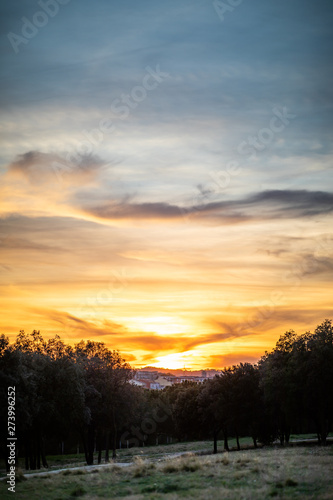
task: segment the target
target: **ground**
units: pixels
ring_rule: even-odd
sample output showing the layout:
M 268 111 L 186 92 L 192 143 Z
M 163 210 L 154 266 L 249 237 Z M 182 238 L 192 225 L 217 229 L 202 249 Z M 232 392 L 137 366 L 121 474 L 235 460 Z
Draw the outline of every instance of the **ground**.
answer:
M 269 499 L 273 497 L 284 499 L 333 499 L 333 447 L 303 446 L 295 446 L 287 448 L 271 447 L 254 450 L 243 450 L 239 452 L 222 452 L 216 455 L 196 455 L 190 452 L 178 457 L 169 455 L 165 457 L 149 454 L 149 449 L 144 456 L 134 456 L 134 464 L 125 467 L 114 463 L 102 468 L 93 467 L 88 470 L 67 470 L 58 474 L 48 474 L 23 480 L 17 482 L 15 498 L 25 500 L 66 500 L 78 497 L 87 500 L 117 498 L 125 500 L 154 499 L 165 499 L 172 500 L 180 498 L 209 500 L 210 499 Z M 13 498 L 13 494 L 8 491 L 5 481 L 0 482 L 0 497 L 4 500 Z

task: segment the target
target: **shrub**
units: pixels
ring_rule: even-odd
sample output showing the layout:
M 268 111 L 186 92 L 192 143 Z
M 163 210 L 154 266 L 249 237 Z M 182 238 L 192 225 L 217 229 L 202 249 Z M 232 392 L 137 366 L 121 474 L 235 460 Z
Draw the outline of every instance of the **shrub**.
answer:
M 286 486 L 288 486 L 293 487 L 298 485 L 298 483 L 293 480 L 289 478 L 285 481 Z
M 86 491 L 80 486 L 76 487 L 71 493 L 71 496 L 74 497 L 80 497 L 84 495 L 85 495 Z
M 137 478 L 139 477 L 143 477 L 151 474 L 152 470 L 156 469 L 154 464 L 147 461 L 146 461 L 140 457 L 135 457 L 134 460 L 135 466 L 133 474 L 133 477 Z

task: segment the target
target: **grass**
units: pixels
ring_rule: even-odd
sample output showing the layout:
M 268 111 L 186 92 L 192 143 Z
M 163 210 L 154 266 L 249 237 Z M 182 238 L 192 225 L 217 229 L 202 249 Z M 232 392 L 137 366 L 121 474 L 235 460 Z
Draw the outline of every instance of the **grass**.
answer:
M 195 442 L 190 442 L 166 444 L 155 446 L 149 446 L 117 449 L 117 462 L 132 462 L 135 456 L 140 456 L 143 458 L 161 458 L 168 454 L 185 452 L 194 450 L 208 453 L 212 451 L 213 447 L 212 441 L 199 441 Z M 84 453 L 79 454 L 47 456 L 47 461 L 49 466 L 48 471 L 64 468 L 84 466 L 86 463 Z M 242 447 L 252 446 L 252 439 L 248 437 L 244 437 L 239 439 Z M 236 439 L 229 439 L 229 448 L 236 447 Z M 23 471 L 24 467 L 24 458 L 19 458 L 19 466 Z M 223 441 L 218 441 L 218 447 L 219 451 L 223 451 Z M 6 473 L 5 469 L 0 469 L 0 477 L 4 477 Z M 94 464 L 97 464 L 97 455 L 95 452 L 95 457 Z M 102 454 L 102 463 L 104 463 L 104 454 Z M 112 455 L 112 451 L 110 451 L 110 462 Z
M 22 500 L 46 500 L 67 500 L 77 497 L 87 500 L 110 499 L 136 500 L 145 499 L 157 500 L 161 499 L 172 500 L 185 498 L 201 500 L 218 499 L 269 499 L 273 498 L 284 499 L 333 499 L 333 446 L 322 447 L 312 446 L 284 448 L 277 447 L 228 453 L 224 452 L 216 455 L 198 456 L 190 452 L 181 457 L 149 460 L 145 457 L 136 457 L 132 466 L 123 467 L 112 464 L 95 472 L 51 474 L 46 477 L 36 477 L 17 484 L 15 498 Z M 0 498 L 4 500 L 13 498 L 12 493 L 7 491 L 7 484 L 2 482 L 0 486 Z
M 133 457 L 139 455 L 144 458 L 146 457 L 153 458 L 160 458 L 165 457 L 166 454 L 172 454 L 196 451 L 204 453 L 209 453 L 213 451 L 213 441 L 197 441 L 195 442 L 189 442 L 166 444 L 155 446 L 137 448 L 137 447 L 126 449 L 117 450 L 117 461 L 122 462 L 128 462 L 133 460 Z M 240 445 L 244 448 L 250 447 L 254 444 L 250 437 L 240 438 Z M 236 447 L 236 439 L 230 439 L 228 440 L 230 449 Z M 223 441 L 218 441 L 218 450 L 223 452 Z
M 213 445 L 212 441 L 198 441 L 194 442 L 189 442 L 166 444 L 155 446 L 149 446 L 118 449 L 116 462 L 132 462 L 135 456 L 140 456 L 143 458 L 151 458 L 156 459 L 164 457 L 168 454 L 197 451 L 204 453 L 211 453 L 213 449 Z M 84 453 L 79 454 L 46 456 L 50 471 L 58 469 L 84 466 L 86 463 Z M 251 437 L 240 437 L 240 445 L 242 449 L 254 446 Z M 291 439 L 297 440 L 316 439 L 316 434 L 300 434 L 296 435 L 291 435 Z M 236 449 L 236 441 L 233 437 L 228 440 L 230 449 Z M 218 441 L 218 452 L 223 451 L 223 441 Z M 24 459 L 20 457 L 19 462 L 20 469 L 24 470 Z M 4 468 L 0 470 L 0 478 L 7 474 Z M 95 452 L 95 457 L 94 464 L 97 464 L 97 455 Z M 328 437 L 333 438 L 333 433 L 330 433 Z M 109 455 L 112 457 L 112 450 Z

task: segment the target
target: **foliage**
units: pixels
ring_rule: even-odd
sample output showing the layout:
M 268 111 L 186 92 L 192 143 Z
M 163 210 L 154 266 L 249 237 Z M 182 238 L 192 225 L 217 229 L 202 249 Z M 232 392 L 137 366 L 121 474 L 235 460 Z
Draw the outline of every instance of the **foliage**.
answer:
M 256 366 L 245 362 L 222 370 L 220 375 L 199 384 L 188 382 L 168 387 L 161 391 L 148 391 L 132 385 L 133 371 L 118 351 L 108 349 L 103 342 L 81 341 L 73 347 L 65 344 L 58 336 L 45 341 L 37 329 L 29 335 L 21 330 L 13 344 L 4 335 L 0 335 L 0 412 L 1 442 L 6 444 L 7 387 L 16 386 L 16 422 L 17 436 L 25 455 L 25 469 L 47 467 L 46 453 L 60 443 L 72 446 L 79 441 L 83 447 L 87 464 L 93 464 L 96 446 L 98 464 L 102 459 L 102 449 L 108 462 L 110 448 L 115 458 L 119 442 L 124 446 L 163 442 L 166 436 L 181 441 L 213 438 L 215 454 L 219 438 L 223 437 L 225 451 L 229 449 L 229 439 L 234 436 L 239 450 L 241 436 L 251 436 L 255 447 L 257 442 L 270 443 L 279 437 L 281 444 L 288 443 L 291 431 L 299 433 L 316 431 L 319 443 L 325 444 L 333 422 L 333 329 L 331 320 L 326 320 L 313 331 L 298 335 L 292 329 L 281 336 L 272 352 L 265 354 Z M 3 443 L 1 451 L 5 461 L 7 451 Z

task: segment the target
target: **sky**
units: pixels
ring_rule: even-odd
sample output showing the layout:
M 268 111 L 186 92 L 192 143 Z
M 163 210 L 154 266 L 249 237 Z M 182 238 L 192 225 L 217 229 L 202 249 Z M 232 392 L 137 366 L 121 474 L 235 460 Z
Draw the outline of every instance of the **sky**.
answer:
M 332 153 L 333 99 L 332 32 L 333 6 L 330 0 L 224 0 L 115 1 L 111 0 L 14 0 L 1 3 L 1 86 L 0 213 L 1 277 L 0 332 L 14 339 L 19 330 L 39 330 L 46 339 L 58 334 L 68 344 L 87 339 L 105 342 L 110 349 L 117 349 L 135 367 L 150 365 L 169 368 L 220 368 L 241 362 L 256 362 L 287 330 L 311 331 L 326 318 L 332 318 L 333 239 L 332 230 L 333 200 Z

